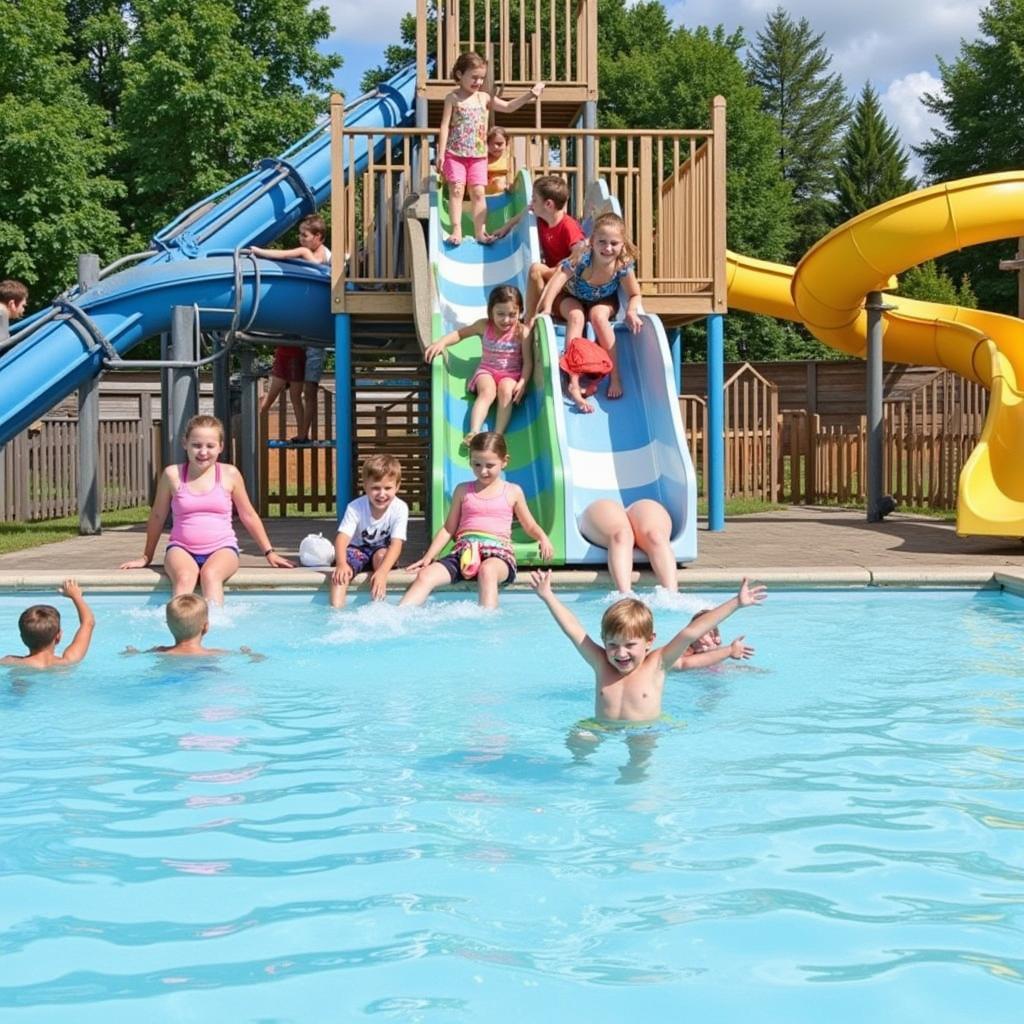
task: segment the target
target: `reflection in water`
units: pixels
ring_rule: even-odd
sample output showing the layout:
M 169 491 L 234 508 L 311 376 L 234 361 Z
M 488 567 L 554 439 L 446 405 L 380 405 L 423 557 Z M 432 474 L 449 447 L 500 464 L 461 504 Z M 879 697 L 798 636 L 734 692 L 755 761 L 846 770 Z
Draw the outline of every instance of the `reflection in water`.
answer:
M 652 726 L 646 724 L 638 728 L 635 723 L 601 723 L 591 718 L 579 723 L 570 730 L 566 738 L 566 743 L 575 763 L 584 763 L 605 739 L 613 735 L 623 735 L 628 751 L 628 759 L 619 769 L 618 784 L 630 784 L 642 781 L 648 775 L 647 766 L 657 745 L 657 734 Z

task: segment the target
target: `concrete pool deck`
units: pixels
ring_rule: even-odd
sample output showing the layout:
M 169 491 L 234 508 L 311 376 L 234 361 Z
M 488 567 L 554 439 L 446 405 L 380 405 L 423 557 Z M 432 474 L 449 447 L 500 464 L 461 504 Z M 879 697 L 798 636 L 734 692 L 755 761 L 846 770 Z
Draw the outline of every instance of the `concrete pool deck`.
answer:
M 680 586 L 732 586 L 745 574 L 776 585 L 881 586 L 885 585 L 1004 586 L 1024 593 L 1024 543 L 1015 538 L 957 537 L 953 523 L 896 513 L 879 524 L 867 524 L 861 511 L 829 508 L 797 507 L 729 519 L 723 532 L 699 531 L 697 561 L 679 571 Z M 97 536 L 76 538 L 0 556 L 0 589 L 33 589 L 52 587 L 70 575 L 87 587 L 117 590 L 167 588 L 167 578 L 154 569 L 121 572 L 117 567 L 123 561 L 139 555 L 143 547 L 144 525 L 112 528 Z M 229 589 L 258 588 L 317 589 L 326 585 L 323 570 L 270 570 L 242 530 L 242 567 L 229 584 Z M 299 542 L 310 532 L 333 538 L 335 519 L 296 518 L 266 522 L 275 549 L 296 561 Z M 611 588 L 607 572 L 587 568 L 558 570 L 556 580 L 566 586 Z M 424 521 L 412 521 L 403 562 L 413 561 L 425 548 L 429 539 Z M 401 591 L 412 577 L 397 571 L 391 577 L 390 590 Z M 637 576 L 640 586 L 651 585 L 652 577 L 645 570 Z M 353 595 L 364 589 L 358 576 Z M 162 561 L 162 541 L 155 562 Z M 527 585 L 523 573 L 517 587 Z

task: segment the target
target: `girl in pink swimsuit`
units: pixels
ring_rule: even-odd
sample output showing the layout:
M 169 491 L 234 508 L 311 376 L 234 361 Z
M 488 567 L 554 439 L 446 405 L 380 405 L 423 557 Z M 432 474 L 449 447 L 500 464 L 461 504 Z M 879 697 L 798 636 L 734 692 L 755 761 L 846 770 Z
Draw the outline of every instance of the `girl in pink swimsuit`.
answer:
M 477 396 L 470 412 L 469 430 L 464 439 L 467 446 L 481 429 L 496 398 L 498 406 L 495 418 L 495 432 L 503 435 L 508 426 L 513 406 L 521 401 L 533 369 L 532 349 L 528 328 L 521 322 L 523 299 L 518 287 L 501 286 L 492 290 L 488 298 L 487 317 L 445 335 L 425 350 L 425 360 L 430 363 L 447 348 L 468 337 L 480 336 L 482 340 L 481 359 L 466 388 Z
M 512 519 L 516 518 L 525 532 L 538 542 L 540 557 L 546 562 L 554 555 L 550 540 L 532 516 L 521 487 L 505 481 L 501 474 L 509 462 L 504 437 L 494 431 L 476 434 L 470 445 L 470 463 L 476 482 L 456 485 L 447 517 L 422 558 L 408 567 L 407 571 L 417 573 L 416 579 L 403 596 L 400 605 L 421 605 L 436 587 L 465 579 L 476 579 L 480 605 L 490 608 L 498 607 L 498 587 L 515 581 L 517 569 L 511 537 Z M 454 552 L 440 560 L 436 560 L 449 541 L 454 538 Z
M 270 564 L 275 567 L 292 568 L 292 563 L 274 552 L 261 520 L 252 505 L 236 467 L 216 461 L 223 449 L 223 426 L 214 416 L 200 415 L 192 418 L 186 427 L 184 444 L 189 459 L 185 464 L 168 466 L 161 477 L 147 525 L 144 557 L 123 563 L 121 569 L 144 568 L 152 562 L 168 513 L 173 512 L 174 520 L 164 559 L 164 567 L 171 581 L 174 596 L 193 592 L 198 581 L 205 599 L 223 605 L 223 584 L 238 570 L 240 549 L 232 525 L 233 509 Z
M 510 102 L 482 91 L 487 72 L 487 62 L 475 52 L 465 52 L 458 57 L 452 71 L 457 87 L 445 97 L 440 124 L 436 169 L 448 184 L 451 229 L 447 242 L 456 246 L 462 242 L 462 212 L 464 195 L 468 186 L 471 199 L 474 235 L 479 243 L 488 243 L 493 239 L 486 231 L 486 206 L 485 193 L 488 177 L 488 159 L 487 136 L 490 111 L 513 112 L 530 100 L 539 98 L 544 89 L 544 83 L 538 82 L 530 90 Z

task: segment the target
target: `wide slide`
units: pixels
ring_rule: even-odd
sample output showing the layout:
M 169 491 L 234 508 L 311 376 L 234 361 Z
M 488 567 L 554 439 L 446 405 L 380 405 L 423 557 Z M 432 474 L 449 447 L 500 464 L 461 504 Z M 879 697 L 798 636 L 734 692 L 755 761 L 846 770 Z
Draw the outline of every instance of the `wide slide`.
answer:
M 865 355 L 867 320 L 863 305 L 867 292 L 893 287 L 892 276 L 926 260 L 963 247 L 1024 234 L 1024 172 L 1015 171 L 966 179 L 932 187 L 897 198 L 856 217 L 827 235 L 793 268 L 728 254 L 728 301 L 732 307 L 801 322 L 822 342 L 854 355 Z M 981 438 L 962 471 L 959 485 L 957 531 L 963 535 L 1024 536 L 1024 403 L 1019 382 L 1024 380 L 1024 326 L 1019 319 L 986 311 L 895 297 L 890 299 L 897 308 L 884 314 L 884 358 L 889 361 L 942 366 L 990 389 L 991 399 Z
M 202 306 L 203 329 L 225 330 L 238 321 L 260 331 L 289 333 L 327 341 L 332 339 L 328 272 L 310 265 L 238 258 L 235 249 L 273 241 L 329 197 L 331 176 L 329 126 L 324 122 L 288 150 L 184 213 L 154 237 L 152 248 L 137 265 L 106 276 L 89 290 L 72 289 L 19 325 L 12 348 L 0 355 L 0 444 L 5 443 L 103 368 L 105 360 L 123 356 L 137 343 L 169 329 L 172 305 Z M 346 110 L 346 124 L 383 128 L 410 122 L 413 110 L 415 72 L 410 67 Z M 354 152 L 352 172 L 358 172 L 369 158 L 365 146 Z

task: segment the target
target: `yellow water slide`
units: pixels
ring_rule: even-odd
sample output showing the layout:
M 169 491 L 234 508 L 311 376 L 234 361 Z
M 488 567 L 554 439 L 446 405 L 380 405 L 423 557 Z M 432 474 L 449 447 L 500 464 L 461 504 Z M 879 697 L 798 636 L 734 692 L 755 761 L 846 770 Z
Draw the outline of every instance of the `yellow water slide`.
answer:
M 1024 235 L 1024 170 L 970 178 L 929 188 L 892 200 L 845 223 L 818 242 L 794 268 L 728 253 L 728 302 L 731 307 L 803 323 L 823 343 L 856 356 L 865 356 L 867 323 L 864 301 L 868 292 L 896 287 L 892 276 L 936 256 L 974 244 Z M 886 299 L 898 308 L 884 314 L 884 358 L 888 361 L 943 366 L 991 390 L 988 414 L 979 443 L 964 466 L 959 483 L 957 531 L 963 535 L 1024 536 L 1024 397 L 1017 381 L 1024 381 L 1024 322 L 1016 318 L 980 310 L 913 300 L 894 295 Z

